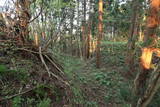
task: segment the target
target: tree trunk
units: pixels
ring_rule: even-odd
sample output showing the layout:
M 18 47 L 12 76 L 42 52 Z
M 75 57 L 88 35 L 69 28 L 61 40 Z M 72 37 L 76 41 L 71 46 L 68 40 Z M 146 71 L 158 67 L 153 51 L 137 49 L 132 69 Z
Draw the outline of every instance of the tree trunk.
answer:
M 156 44 L 156 36 L 155 32 L 159 24 L 159 14 L 158 16 L 159 11 L 160 1 L 158 0 L 150 0 L 150 4 L 149 15 L 147 19 L 147 23 L 145 35 L 144 47 L 143 50 L 145 49 L 148 49 L 155 48 Z M 149 68 L 147 67 L 146 66 L 145 62 L 147 61 L 148 57 L 145 58 L 141 57 L 141 64 L 142 68 L 140 72 L 137 76 L 135 80 L 135 89 L 137 94 L 141 96 L 141 97 L 138 102 L 137 106 L 142 105 L 139 107 L 146 107 L 149 103 L 152 100 L 148 100 L 150 99 L 152 94 L 151 93 L 149 97 L 147 96 L 146 98 L 144 94 L 145 89 L 146 90 L 145 86 L 146 84 L 147 79 L 148 81 L 149 75 L 151 71 L 150 66 Z M 143 51 L 142 54 L 142 55 L 144 54 L 149 54 L 145 52 L 147 51 Z M 145 97 L 145 101 L 144 98 L 144 96 Z M 142 99 L 144 100 L 141 100 Z
M 91 40 L 92 36 L 91 32 L 92 20 L 92 15 L 91 11 L 92 7 L 92 0 L 90 0 L 90 4 L 89 13 L 88 25 L 88 29 L 87 33 L 88 31 L 87 36 L 87 43 L 86 54 L 86 58 L 90 58 L 91 54 L 90 52 L 91 46 Z
M 74 37 L 73 32 L 73 27 L 74 23 L 73 25 L 74 17 L 74 9 L 72 9 L 71 12 L 70 25 L 71 23 L 70 32 L 70 41 L 71 39 L 70 44 L 70 46 L 71 50 L 70 48 L 71 54 L 72 55 L 74 55 L 73 48 L 74 48 L 73 45 L 73 35 Z
M 87 28 L 86 25 L 86 0 L 84 0 L 83 5 L 83 16 L 82 29 L 82 40 L 83 44 L 82 42 L 83 46 L 83 57 L 86 58 L 86 39 L 87 41 L 86 32 L 87 30 L 85 29 Z
M 137 28 L 137 24 L 138 16 L 137 18 L 138 14 L 138 9 L 139 5 L 138 0 L 133 0 L 132 3 L 132 9 L 133 11 L 131 19 L 130 33 L 129 35 L 128 42 L 127 46 L 128 44 L 127 48 L 128 46 L 127 54 L 126 63 L 128 67 L 128 70 L 130 71 L 128 71 L 130 74 L 135 71 L 134 63 L 136 62 L 134 62 L 135 58 L 134 60 L 135 54 L 135 46 L 136 36 L 137 30 L 136 32 Z
M 97 43 L 96 56 L 96 64 L 97 68 L 100 68 L 100 48 L 101 42 L 103 31 L 102 32 L 103 28 L 103 16 L 102 18 L 103 12 L 103 0 L 99 0 L 99 9 L 98 10 L 99 14 L 98 21 L 99 19 L 98 27 L 98 31 L 99 33 L 97 39 Z
M 78 52 L 77 55 L 79 55 L 82 60 L 83 58 L 83 56 L 81 42 L 81 35 L 79 33 L 79 15 L 80 17 L 79 5 L 79 3 L 80 5 L 79 0 L 77 0 L 77 25 L 76 34 L 78 37 L 77 36 L 78 49 L 80 51 L 76 51 Z

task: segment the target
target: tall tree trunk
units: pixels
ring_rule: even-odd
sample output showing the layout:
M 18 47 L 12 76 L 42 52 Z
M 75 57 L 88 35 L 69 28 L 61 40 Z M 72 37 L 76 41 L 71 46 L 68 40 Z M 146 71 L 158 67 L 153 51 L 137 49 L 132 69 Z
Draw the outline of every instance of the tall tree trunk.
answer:
M 79 55 L 82 60 L 83 58 L 82 50 L 81 41 L 81 35 L 79 33 L 79 20 L 80 22 L 79 18 L 80 14 L 79 7 L 80 2 L 79 4 L 79 0 L 77 0 L 77 25 L 76 34 L 78 37 L 77 36 L 78 49 L 79 50 L 77 55 Z
M 99 0 L 99 5 L 98 3 L 99 8 L 98 9 L 99 14 L 98 21 L 99 19 L 98 28 L 98 32 L 97 43 L 96 56 L 96 64 L 97 68 L 100 68 L 100 48 L 101 42 L 103 31 L 102 32 L 103 28 L 103 16 L 102 18 L 103 12 L 103 0 Z
M 90 50 L 91 46 L 90 48 L 91 43 L 91 39 L 92 37 L 91 33 L 92 19 L 92 11 L 91 13 L 92 5 L 92 0 L 90 0 L 90 7 L 89 5 L 90 9 L 89 7 L 89 14 L 88 25 L 88 29 L 87 33 L 88 31 L 87 36 L 87 43 L 86 54 L 86 58 L 90 58 L 90 53 L 91 55 Z
M 87 43 L 86 54 L 86 58 L 90 58 L 90 48 L 91 36 L 91 22 L 89 20 L 88 25 L 88 30 L 87 39 Z
M 82 42 L 83 46 L 83 57 L 86 58 L 86 0 L 84 0 L 83 5 L 83 16 L 82 29 L 82 40 L 83 44 Z
M 128 48 L 127 53 L 126 63 L 128 67 L 128 71 L 129 69 L 128 73 L 131 73 L 135 71 L 134 62 L 135 64 L 134 60 L 135 60 L 134 56 L 135 58 L 135 44 L 136 40 L 137 36 L 136 38 L 137 34 L 136 35 L 137 31 L 137 26 L 138 22 L 137 24 L 138 20 L 137 22 L 138 18 L 138 12 L 139 4 L 139 0 L 133 0 L 132 3 L 132 9 L 133 11 L 131 19 L 130 33 L 129 35 L 127 47 Z
M 73 48 L 73 35 L 74 37 L 73 32 L 73 27 L 74 23 L 73 25 L 74 17 L 74 9 L 72 9 L 71 12 L 70 25 L 71 23 L 70 30 L 70 37 L 71 35 L 70 40 L 70 47 L 71 49 L 70 50 L 72 55 L 74 55 Z

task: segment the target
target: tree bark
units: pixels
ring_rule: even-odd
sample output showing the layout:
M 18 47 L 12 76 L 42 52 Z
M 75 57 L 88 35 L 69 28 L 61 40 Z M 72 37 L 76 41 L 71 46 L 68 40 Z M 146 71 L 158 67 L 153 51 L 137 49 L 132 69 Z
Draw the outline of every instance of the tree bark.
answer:
M 82 31 L 82 47 L 83 49 L 82 50 L 83 58 L 86 58 L 86 39 L 87 41 L 86 37 L 87 39 L 86 34 L 86 0 L 83 0 L 83 16 L 82 29 L 81 27 Z
M 91 32 L 92 20 L 92 15 L 91 11 L 92 7 L 92 0 L 90 0 L 90 4 L 89 13 L 88 25 L 88 29 L 87 33 L 88 31 L 87 36 L 87 44 L 86 53 L 86 57 L 87 59 L 90 58 L 91 54 L 90 52 L 91 46 L 90 47 L 92 36 Z
M 98 26 L 98 30 L 99 34 L 98 32 L 97 43 L 96 56 L 96 64 L 97 68 L 100 68 L 100 57 L 101 59 L 100 54 L 100 48 L 101 42 L 103 31 L 103 16 L 102 18 L 103 12 L 103 0 L 99 0 L 99 10 L 98 8 L 99 15 L 98 19 L 99 21 Z
M 137 31 L 138 14 L 139 2 L 138 4 L 139 0 L 133 0 L 132 3 L 132 9 L 133 11 L 131 19 L 130 33 L 129 35 L 128 42 L 127 46 L 128 44 L 127 48 L 128 46 L 127 54 L 126 63 L 128 67 L 128 70 L 130 71 L 128 71 L 130 74 L 135 71 L 134 62 L 135 64 L 134 60 L 135 60 L 134 56 L 135 58 L 135 45 L 136 39 L 137 33 L 136 35 Z

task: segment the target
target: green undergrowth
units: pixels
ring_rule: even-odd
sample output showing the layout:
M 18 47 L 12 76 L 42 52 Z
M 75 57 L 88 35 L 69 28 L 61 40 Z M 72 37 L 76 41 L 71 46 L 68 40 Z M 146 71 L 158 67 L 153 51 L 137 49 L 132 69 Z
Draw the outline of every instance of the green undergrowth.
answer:
M 49 77 L 46 71 L 46 70 L 40 61 L 36 56 L 27 56 L 28 54 L 23 55 L 19 52 L 13 54 L 13 50 L 7 50 L 6 49 L 7 53 L 4 50 L 0 51 L 0 101 L 0 106 L 5 107 L 9 103 L 11 103 L 13 107 L 49 107 L 53 104 L 56 106 L 62 104 L 60 105 L 64 104 L 64 99 L 63 99 L 66 95 L 65 91 L 63 90 L 63 86 L 60 87 L 58 82 L 52 77 Z M 3 52 L 7 54 L 1 54 Z M 52 69 L 53 71 L 54 73 L 54 69 Z
M 1 86 L 0 91 L 1 95 L 4 100 L 0 101 L 0 105 L 5 105 L 5 101 L 8 100 L 10 100 L 12 102 L 12 106 L 15 107 L 21 107 L 25 106 L 24 103 L 28 105 L 27 106 L 44 107 L 49 107 L 50 105 L 51 99 L 47 97 L 47 93 L 45 89 L 47 88 L 50 89 L 54 89 L 54 88 L 42 83 L 36 83 L 36 81 L 31 81 L 30 75 L 27 71 L 27 69 L 23 68 L 24 69 L 16 67 L 16 69 L 14 68 L 10 69 L 7 65 L 3 64 L 0 64 L 0 76 Z M 27 83 L 29 86 L 29 82 L 31 82 L 35 85 L 33 89 L 31 91 L 33 92 L 29 93 L 32 95 L 28 95 L 24 93 L 24 95 L 20 94 L 17 94 L 17 95 L 14 93 L 22 93 L 20 92 L 24 89 L 21 86 L 27 87 L 26 86 Z
M 115 105 L 112 107 L 129 107 L 131 103 L 134 99 L 132 92 L 132 87 L 133 80 L 129 80 L 125 78 L 126 67 L 125 60 L 127 47 L 126 42 L 103 42 L 101 50 L 101 68 L 99 69 L 96 68 L 96 58 L 94 57 L 90 59 L 86 60 L 81 60 L 80 58 L 72 56 L 57 52 L 53 52 L 56 58 L 63 67 L 65 73 L 69 79 L 70 87 L 73 94 L 74 94 L 72 99 L 70 99 L 72 103 L 73 107 L 81 106 L 84 107 L 106 107 L 110 105 Z M 1 93 L 2 93 L 8 97 L 14 93 L 18 93 L 22 86 L 27 87 L 28 83 L 32 83 L 33 86 L 37 86 L 32 90 L 31 96 L 25 96 L 21 95 L 13 97 L 12 100 L 14 107 L 21 107 L 24 100 L 29 105 L 34 105 L 38 107 L 49 107 L 54 100 L 58 105 L 62 101 L 62 97 L 61 93 L 58 88 L 54 87 L 54 85 L 45 84 L 45 82 L 39 82 L 38 77 L 40 77 L 36 74 L 41 74 L 41 71 L 45 69 L 37 64 L 37 62 L 30 60 L 25 59 L 21 59 L 17 58 L 8 58 L 10 62 L 9 64 L 5 64 L 8 62 L 4 59 L 6 58 L 1 58 L 0 61 L 3 60 L 0 66 L 0 80 L 6 81 L 8 77 L 12 77 L 13 82 L 18 81 L 19 86 L 13 85 L 17 87 L 11 89 L 8 87 L 12 87 L 12 82 L 9 83 L 5 82 L 4 88 L 0 89 Z M 30 70 L 39 71 L 37 72 L 33 72 Z M 51 93 L 52 97 L 49 96 Z
M 117 66 L 115 67 L 120 66 L 124 66 L 125 61 L 125 57 L 126 51 L 127 50 L 126 47 L 126 43 L 120 42 L 118 43 L 110 42 L 108 43 L 103 43 L 102 46 L 102 61 L 105 66 L 107 65 L 108 66 Z
M 83 60 L 79 59 L 79 58 L 64 54 L 60 53 L 56 53 L 55 55 L 58 59 L 61 64 L 63 65 L 64 71 L 67 75 L 70 81 L 72 91 L 74 95 L 74 98 L 72 99 L 73 105 L 77 106 L 80 105 L 84 105 L 85 103 L 85 99 L 82 91 L 77 80 L 76 70 L 77 71 L 79 70 L 84 66 L 85 62 Z
M 116 43 L 110 42 L 104 42 L 106 43 L 102 43 L 102 48 L 101 52 L 102 56 L 101 62 L 102 61 L 101 65 L 101 69 L 97 69 L 95 65 L 96 61 L 94 57 L 90 60 L 90 59 L 86 61 L 82 60 L 79 58 L 71 56 L 64 54 L 57 54 L 57 57 L 63 65 L 64 66 L 64 70 L 68 75 L 70 78 L 71 76 L 70 81 L 72 85 L 72 89 L 74 93 L 75 96 L 73 100 L 75 104 L 82 105 L 85 107 L 104 107 L 109 105 L 110 104 L 114 105 L 118 107 L 129 107 L 133 99 L 132 90 L 132 81 L 124 79 L 123 74 L 126 70 L 125 64 L 126 46 L 126 42 L 120 42 Z

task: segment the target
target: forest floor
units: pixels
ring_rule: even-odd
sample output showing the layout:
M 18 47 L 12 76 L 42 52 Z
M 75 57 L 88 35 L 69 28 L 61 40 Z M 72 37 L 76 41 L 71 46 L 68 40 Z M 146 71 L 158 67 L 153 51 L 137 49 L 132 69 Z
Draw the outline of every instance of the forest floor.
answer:
M 74 97 L 74 103 L 81 107 L 129 107 L 133 100 L 133 94 L 132 96 L 133 88 L 133 77 L 128 77 L 127 73 L 127 69 L 125 61 L 126 53 L 126 42 L 103 42 L 102 47 L 101 68 L 97 70 L 95 63 L 96 62 L 95 58 L 92 58 L 86 62 L 81 60 L 78 58 L 72 56 L 62 55 L 57 55 L 59 56 L 59 60 L 63 63 L 65 71 L 68 75 L 70 79 L 71 84 L 73 84 L 72 87 L 74 93 L 76 97 L 75 99 Z
M 133 77 L 128 74 L 128 70 L 126 64 L 126 60 L 127 42 L 105 42 L 105 40 L 102 44 L 101 53 L 101 68 L 99 69 L 96 68 L 96 61 L 95 56 L 87 60 L 81 60 L 80 58 L 68 55 L 60 52 L 56 52 L 52 51 L 53 55 L 57 60 L 53 61 L 58 63 L 64 67 L 58 66 L 66 73 L 63 75 L 50 63 L 46 60 L 47 65 L 49 68 L 49 70 L 60 78 L 69 83 L 69 88 L 65 83 L 60 80 L 60 81 L 54 77 L 49 77 L 43 64 L 39 59 L 39 55 L 28 52 L 24 50 L 17 50 L 17 46 L 5 46 L 11 44 L 0 43 L 0 61 L 0 107 L 6 105 L 3 107 L 28 107 L 28 105 L 36 107 L 99 107 L 130 107 L 133 102 L 136 98 L 133 93 L 133 81 L 138 71 L 133 74 Z M 159 103 L 160 95 L 157 94 L 154 100 L 151 105 L 155 105 L 150 107 L 159 107 Z M 138 52 L 140 51 L 137 45 L 136 52 L 136 62 L 138 62 L 140 56 Z M 138 68 L 138 63 L 136 63 L 134 68 Z

